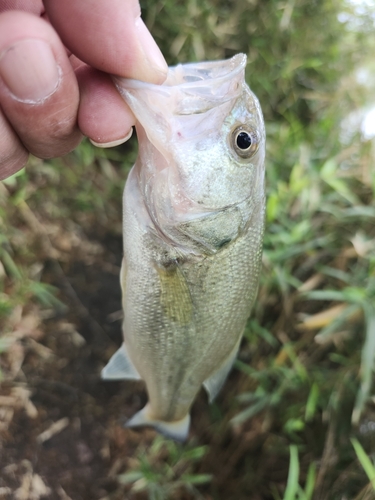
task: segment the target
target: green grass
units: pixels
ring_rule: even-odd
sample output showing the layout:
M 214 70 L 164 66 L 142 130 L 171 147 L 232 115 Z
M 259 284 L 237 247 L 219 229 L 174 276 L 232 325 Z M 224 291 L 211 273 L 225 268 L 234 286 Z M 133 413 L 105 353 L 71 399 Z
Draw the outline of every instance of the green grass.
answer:
M 290 460 L 288 477 L 286 486 L 283 497 L 280 496 L 276 489 L 274 495 L 274 500 L 310 500 L 313 498 L 314 486 L 316 478 L 316 467 L 314 463 L 309 466 L 305 483 L 305 487 L 303 490 L 299 484 L 299 471 L 300 467 L 299 463 L 298 450 L 297 446 L 291 444 L 290 449 Z
M 119 476 L 119 482 L 124 485 L 132 484 L 130 492 L 138 492 L 143 491 L 147 492 L 149 500 L 162 500 L 168 498 L 185 490 L 191 493 L 195 496 L 199 496 L 196 486 L 209 483 L 213 477 L 209 474 L 197 474 L 193 472 L 194 464 L 200 460 L 207 452 L 207 446 L 192 447 L 191 445 L 186 446 L 182 446 L 158 436 L 147 450 L 144 449 L 139 451 L 134 461 L 133 470 Z
M 366 453 L 361 445 L 358 440 L 353 438 L 351 441 L 356 453 L 357 457 L 361 464 L 375 492 L 375 469 L 374 464 Z

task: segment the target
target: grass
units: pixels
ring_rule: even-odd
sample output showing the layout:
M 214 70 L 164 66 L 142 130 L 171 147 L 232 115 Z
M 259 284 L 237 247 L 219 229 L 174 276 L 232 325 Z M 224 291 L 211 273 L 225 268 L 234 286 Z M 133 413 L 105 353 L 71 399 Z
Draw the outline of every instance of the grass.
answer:
M 191 493 L 196 497 L 200 497 L 199 493 L 195 486 L 209 483 L 213 477 L 209 474 L 197 474 L 192 472 L 195 463 L 201 459 L 207 453 L 207 446 L 190 447 L 192 446 L 182 446 L 158 436 L 147 450 L 143 449 L 138 452 L 136 457 L 133 462 L 133 470 L 119 476 L 119 482 L 124 485 L 131 484 L 131 492 L 135 492 L 146 491 L 150 500 L 162 500 L 180 492 L 185 490 Z
M 299 483 L 299 465 L 298 448 L 294 445 L 290 445 L 290 460 L 288 477 L 286 486 L 283 497 L 283 500 L 311 500 L 313 497 L 314 486 L 316 477 L 316 467 L 314 463 L 310 465 L 307 474 L 305 485 L 305 489 L 302 489 Z M 282 500 L 276 489 L 274 495 L 274 500 Z
M 157 499 L 213 498 L 306 500 L 373 499 L 375 471 L 373 461 L 374 440 L 375 280 L 375 145 L 347 122 L 347 117 L 375 98 L 373 88 L 359 83 L 355 76 L 360 68 L 374 71 L 371 55 L 373 40 L 369 15 L 357 16 L 357 22 L 338 20 L 354 8 L 342 0 L 313 2 L 250 1 L 230 3 L 218 0 L 176 2 L 161 0 L 141 2 L 145 17 L 169 63 L 227 57 L 241 50 L 249 55 L 248 82 L 260 99 L 267 123 L 267 229 L 265 235 L 263 269 L 258 298 L 235 369 L 218 400 L 212 407 L 198 402 L 193 419 L 193 440 L 184 447 L 161 438 L 135 437 L 131 447 L 124 446 L 118 467 L 111 458 L 116 481 L 108 497 L 144 498 Z M 49 317 L 68 314 L 63 293 L 65 272 L 79 260 L 89 267 L 100 260 L 108 235 L 121 239 L 121 187 L 136 156 L 135 144 L 104 152 L 85 142 L 68 157 L 43 162 L 33 157 L 27 169 L 0 184 L 0 351 L 4 392 L 21 383 L 28 384 L 28 378 L 12 369 L 12 359 L 26 348 L 25 373 L 35 373 L 34 355 L 27 355 L 28 335 L 19 326 L 22 319 L 36 313 L 47 327 Z M 30 336 L 42 344 L 49 344 L 33 332 Z M 107 438 L 113 448 L 116 440 Z
M 366 453 L 361 445 L 358 440 L 353 438 L 351 441 L 357 456 L 357 457 L 361 464 L 375 492 L 375 468 L 373 463 Z

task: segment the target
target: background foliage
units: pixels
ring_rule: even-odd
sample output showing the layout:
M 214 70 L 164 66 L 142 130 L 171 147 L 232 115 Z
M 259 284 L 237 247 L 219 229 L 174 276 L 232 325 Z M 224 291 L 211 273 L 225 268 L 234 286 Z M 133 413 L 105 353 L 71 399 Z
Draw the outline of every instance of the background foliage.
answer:
M 375 101 L 373 85 L 374 16 L 370 9 L 339 0 L 227 0 L 142 1 L 143 16 L 169 63 L 227 58 L 240 51 L 248 54 L 247 81 L 261 102 L 267 129 L 267 223 L 263 271 L 257 304 L 247 329 L 237 365 L 217 402 L 209 408 L 202 395 L 193 409 L 192 439 L 184 447 L 164 440 L 148 430 L 138 435 L 117 425 L 126 399 L 130 416 L 133 394 L 141 391 L 140 387 L 105 389 L 93 380 L 109 355 L 110 341 L 119 343 L 121 327 L 113 325 L 119 303 L 118 290 L 108 303 L 103 301 L 103 281 L 110 279 L 110 288 L 117 287 L 118 264 L 121 257 L 121 188 L 135 157 L 135 142 L 111 151 L 98 150 L 86 142 L 66 158 L 49 161 L 32 160 L 27 170 L 0 184 L 0 345 L 3 371 L 0 428 L 4 433 L 0 488 L 8 489 L 6 467 L 13 464 L 20 477 L 26 477 L 20 464 L 30 463 L 27 474 L 41 478 L 48 494 L 66 490 L 72 498 L 168 498 L 324 500 L 374 498 L 375 411 L 372 386 L 375 354 L 375 141 L 364 137 L 358 125 L 363 108 Z M 38 432 L 66 418 L 66 442 L 78 414 L 85 435 L 90 425 L 101 437 L 100 449 L 86 439 L 100 462 L 88 461 L 91 474 L 103 482 L 62 479 L 54 483 L 50 469 L 41 465 L 48 450 L 32 447 Z M 47 404 L 40 393 L 46 378 L 69 389 L 79 387 L 79 410 L 73 416 L 60 400 Z M 26 413 L 28 439 L 17 441 L 15 435 Z M 86 404 L 92 405 L 96 418 L 88 424 Z M 25 441 L 39 461 L 30 460 Z M 51 439 L 61 455 L 62 443 Z M 66 358 L 54 372 L 51 366 Z

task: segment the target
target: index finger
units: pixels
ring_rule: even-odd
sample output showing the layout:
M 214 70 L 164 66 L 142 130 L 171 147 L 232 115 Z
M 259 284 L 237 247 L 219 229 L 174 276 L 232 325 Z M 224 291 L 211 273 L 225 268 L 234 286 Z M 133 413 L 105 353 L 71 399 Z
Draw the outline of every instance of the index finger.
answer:
M 147 81 L 153 83 L 161 83 L 165 80 L 168 69 L 167 65 L 161 52 L 141 18 L 140 6 L 138 0 L 71 0 L 43 0 L 50 21 L 58 33 L 66 47 L 80 59 L 95 68 L 110 74 Z

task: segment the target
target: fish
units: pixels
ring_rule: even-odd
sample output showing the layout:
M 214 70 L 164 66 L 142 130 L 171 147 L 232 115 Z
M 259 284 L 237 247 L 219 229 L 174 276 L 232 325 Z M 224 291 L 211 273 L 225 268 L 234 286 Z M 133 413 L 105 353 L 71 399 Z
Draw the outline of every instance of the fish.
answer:
M 139 145 L 138 157 L 126 180 L 123 201 L 123 239 L 124 253 L 120 277 L 124 315 L 123 328 L 124 342 L 100 374 L 104 380 L 144 380 L 148 395 L 148 404 L 127 422 L 127 427 L 152 426 L 159 432 L 178 441 L 185 441 L 189 433 L 191 405 L 202 386 L 206 389 L 210 403 L 214 400 L 225 381 L 237 355 L 245 327 L 257 294 L 261 266 L 265 212 L 265 129 L 260 103 L 245 82 L 246 55 L 238 54 L 228 60 L 182 64 L 170 68 L 164 85 L 156 85 L 135 80 L 113 77 L 118 90 L 136 117 L 136 129 Z

